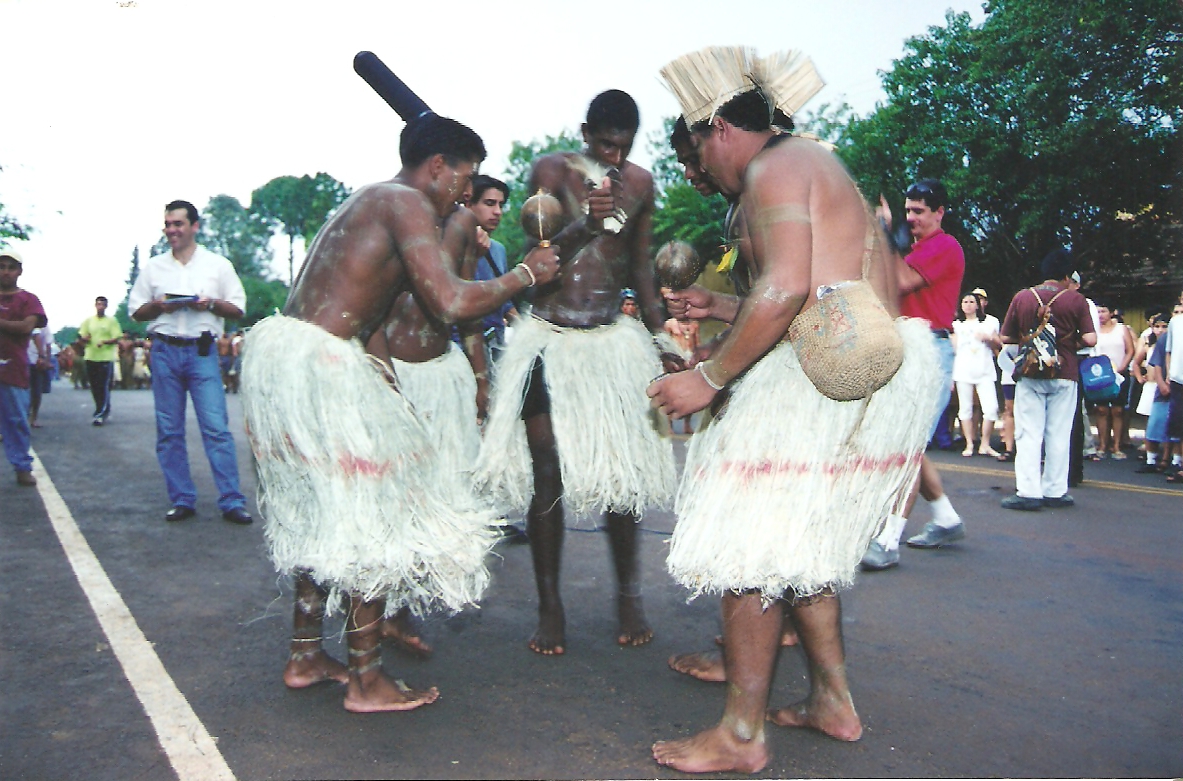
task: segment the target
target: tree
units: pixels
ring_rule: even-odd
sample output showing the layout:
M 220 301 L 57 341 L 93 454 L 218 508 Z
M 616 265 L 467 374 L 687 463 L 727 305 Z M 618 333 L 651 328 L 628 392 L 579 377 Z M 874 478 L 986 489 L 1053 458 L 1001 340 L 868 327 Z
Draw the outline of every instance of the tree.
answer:
M 307 246 L 331 212 L 351 194 L 349 188 L 326 173 L 320 172 L 314 176 L 282 176 L 271 180 L 252 193 L 250 211 L 264 220 L 273 228 L 281 228 L 289 239 L 289 283 L 294 281 L 294 243 L 297 237 L 303 238 Z
M 198 241 L 212 251 L 227 258 L 240 276 L 270 276 L 270 264 L 274 255 L 270 245 L 271 229 L 264 218 L 247 210 L 235 197 L 224 194 L 212 197 L 203 210 Z
M 947 14 L 945 24 L 907 42 L 904 55 L 882 79 L 888 100 L 867 117 L 850 121 L 838 150 L 867 195 L 892 194 L 897 216 L 906 184 L 923 176 L 943 179 L 954 198 L 947 227 L 967 247 L 967 277 L 1007 293 L 1034 279 L 1041 257 L 1057 246 L 1070 246 L 1095 279 L 1125 275 L 1144 263 L 1166 263 L 1165 243 L 1178 231 L 1181 165 L 1178 132 L 1183 119 L 1183 66 L 1179 51 L 1183 22 L 1178 6 L 1170 0 L 1070 0 L 1042 5 L 1019 0 L 991 0 L 986 6 L 987 18 L 975 28 L 966 14 Z
M 64 347 L 76 341 L 79 333 L 79 328 L 76 326 L 67 326 L 58 330 L 54 335 L 54 340 L 60 347 Z
M 125 281 L 125 295 L 117 307 L 115 316 L 123 331 L 139 337 L 146 335 L 147 327 L 146 323 L 136 321 L 131 318 L 128 305 L 130 292 L 139 273 L 139 249 L 138 245 L 134 247 L 128 277 Z
M 34 230 L 31 226 L 22 223 L 6 212 L 4 205 L 0 202 L 0 240 L 11 238 L 22 240 L 28 240 L 30 233 Z

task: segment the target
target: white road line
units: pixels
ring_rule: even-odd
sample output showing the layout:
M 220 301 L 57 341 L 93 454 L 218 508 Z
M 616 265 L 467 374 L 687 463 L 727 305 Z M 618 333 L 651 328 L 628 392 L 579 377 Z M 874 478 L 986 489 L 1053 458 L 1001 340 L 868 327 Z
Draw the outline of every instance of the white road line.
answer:
M 66 505 L 34 452 L 34 469 L 38 488 L 51 522 L 79 582 L 127 678 L 145 710 L 180 781 L 235 781 L 235 777 L 209 734 L 169 675 L 83 536 Z

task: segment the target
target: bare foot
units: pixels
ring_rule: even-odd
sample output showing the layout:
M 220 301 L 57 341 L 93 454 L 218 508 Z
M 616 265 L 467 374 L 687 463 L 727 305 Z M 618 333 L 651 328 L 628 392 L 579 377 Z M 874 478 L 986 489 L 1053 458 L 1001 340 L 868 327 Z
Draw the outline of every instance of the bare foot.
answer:
M 556 611 L 540 611 L 538 628 L 528 642 L 528 647 L 535 652 L 544 655 L 564 655 L 565 629 L 565 615 L 561 608 Z
M 333 659 L 322 650 L 306 657 L 290 658 L 284 669 L 283 679 L 286 686 L 293 689 L 303 689 L 321 682 L 332 681 L 345 684 L 349 681 L 348 667 Z
M 404 610 L 384 621 L 381 626 L 381 637 L 392 641 L 396 648 L 418 659 L 429 659 L 433 653 L 433 649 L 421 636 L 412 624 L 410 614 Z
M 863 728 L 849 696 L 841 697 L 834 695 L 811 695 L 810 698 L 784 708 L 770 709 L 767 713 L 768 720 L 780 726 L 811 728 L 842 741 L 857 741 L 861 736 Z
M 734 771 L 749 773 L 759 772 L 767 765 L 768 751 L 762 737 L 747 741 L 743 741 L 720 725 L 687 739 L 654 743 L 652 748 L 653 758 L 660 764 L 685 772 L 696 773 Z
M 622 646 L 639 646 L 647 643 L 652 639 L 654 634 L 645 617 L 640 597 L 632 597 L 621 595 L 618 599 L 619 634 L 617 638 L 618 644 Z
M 672 656 L 668 661 L 669 666 L 677 672 L 708 682 L 724 682 L 726 678 L 722 654 L 718 652 L 695 652 Z
M 375 675 L 365 674 L 368 681 L 364 686 L 359 676 L 350 676 L 344 706 L 347 711 L 358 713 L 370 713 L 412 710 L 438 700 L 439 692 L 436 687 L 421 691 L 412 689 L 402 681 L 391 679 L 379 670 Z

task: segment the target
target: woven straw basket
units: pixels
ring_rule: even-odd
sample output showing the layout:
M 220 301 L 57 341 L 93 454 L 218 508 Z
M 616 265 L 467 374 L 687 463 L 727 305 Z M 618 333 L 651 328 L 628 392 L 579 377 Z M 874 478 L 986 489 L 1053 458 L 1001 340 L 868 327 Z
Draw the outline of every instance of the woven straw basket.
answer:
M 860 280 L 833 291 L 821 298 L 815 306 L 797 316 L 790 325 L 788 335 L 803 371 L 820 393 L 836 401 L 850 401 L 866 398 L 889 382 L 903 362 L 904 346 L 892 319 L 867 281 Z

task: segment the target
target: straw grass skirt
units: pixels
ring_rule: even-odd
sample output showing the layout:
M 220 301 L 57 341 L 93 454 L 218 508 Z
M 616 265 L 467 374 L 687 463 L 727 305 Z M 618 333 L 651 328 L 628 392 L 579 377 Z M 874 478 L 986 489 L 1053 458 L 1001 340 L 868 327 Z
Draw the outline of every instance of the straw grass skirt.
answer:
M 564 507 L 576 516 L 607 511 L 640 515 L 646 507 L 669 507 L 677 481 L 671 440 L 658 432 L 645 390 L 653 378 L 661 374 L 661 364 L 651 334 L 633 317 L 621 317 L 614 324 L 584 329 L 559 327 L 536 318 L 523 318 L 514 328 L 514 337 L 501 357 L 475 477 L 478 490 L 505 513 L 526 513 L 533 495 L 533 472 L 521 415 L 525 387 L 536 358 L 541 356 L 551 411 L 550 416 L 560 460 Z
M 905 362 L 890 382 L 866 400 L 838 402 L 821 395 L 803 373 L 791 345 L 785 342 L 773 349 L 733 385 L 727 408 L 692 438 L 676 503 L 677 520 L 667 564 L 670 573 L 693 594 L 759 591 L 769 603 L 791 590 L 798 598 L 851 586 L 858 563 L 890 512 L 903 506 L 923 456 L 934 409 L 942 389 L 938 358 L 928 324 L 922 320 L 898 319 L 895 324 L 905 344 Z
M 265 521 L 265 536 L 273 562 L 281 573 L 309 572 L 314 581 L 330 590 L 330 610 L 342 594 L 357 594 L 368 600 L 385 597 L 388 616 L 405 605 L 418 615 L 437 607 L 455 611 L 478 600 L 489 579 L 484 558 L 495 542 L 492 514 L 477 501 L 468 484 L 444 468 L 431 438 L 404 397 L 390 387 L 388 374 L 355 340 L 345 341 L 301 320 L 276 315 L 259 322 L 248 334 L 242 378 L 242 396 L 248 436 L 256 459 L 259 482 L 258 504 Z
M 409 362 L 391 359 L 399 390 L 412 405 L 419 420 L 427 430 L 442 460 L 440 468 L 469 479 L 479 453 L 481 440 L 477 417 L 476 397 L 477 389 L 476 380 L 467 357 L 458 345 L 450 342 L 450 348 L 442 356 L 424 362 Z

